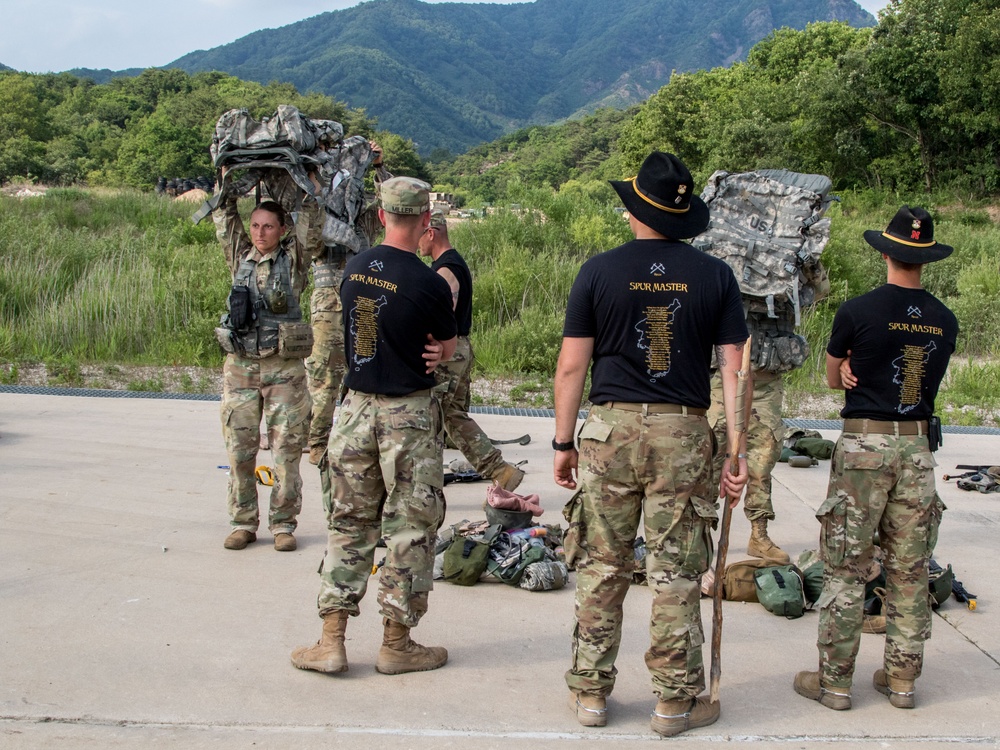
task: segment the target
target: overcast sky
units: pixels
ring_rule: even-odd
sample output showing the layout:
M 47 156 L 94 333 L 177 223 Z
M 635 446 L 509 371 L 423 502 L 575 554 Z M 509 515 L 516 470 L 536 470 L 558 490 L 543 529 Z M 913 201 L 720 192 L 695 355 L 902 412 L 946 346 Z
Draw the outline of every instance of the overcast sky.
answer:
M 59 72 L 74 68 L 110 69 L 116 70 L 162 66 L 192 51 L 220 46 L 260 29 L 280 27 L 321 13 L 358 5 L 357 0 L 162 0 L 0 0 L 0 63 L 19 70 L 31 72 Z M 859 4 L 874 14 L 887 4 L 889 0 L 858 0 Z M 463 2 L 480 2 L 484 0 L 459 0 Z M 488 0 L 507 3 L 515 0 Z

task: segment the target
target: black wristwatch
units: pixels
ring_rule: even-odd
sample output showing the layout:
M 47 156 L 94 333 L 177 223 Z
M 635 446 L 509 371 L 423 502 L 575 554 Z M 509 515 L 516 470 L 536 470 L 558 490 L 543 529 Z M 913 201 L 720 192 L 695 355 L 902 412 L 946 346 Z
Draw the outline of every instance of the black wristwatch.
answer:
M 567 442 L 558 442 L 554 437 L 552 441 L 552 446 L 553 450 L 558 451 L 567 451 L 572 450 L 576 448 L 575 442 L 571 440 Z

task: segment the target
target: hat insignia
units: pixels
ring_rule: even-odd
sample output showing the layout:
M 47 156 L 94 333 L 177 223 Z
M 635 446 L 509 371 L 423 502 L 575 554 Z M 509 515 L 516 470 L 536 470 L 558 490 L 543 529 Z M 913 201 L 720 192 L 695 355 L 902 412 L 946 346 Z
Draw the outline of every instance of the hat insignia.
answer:
M 911 225 L 913 229 L 918 230 L 921 228 L 921 221 L 919 220 L 914 220 Z

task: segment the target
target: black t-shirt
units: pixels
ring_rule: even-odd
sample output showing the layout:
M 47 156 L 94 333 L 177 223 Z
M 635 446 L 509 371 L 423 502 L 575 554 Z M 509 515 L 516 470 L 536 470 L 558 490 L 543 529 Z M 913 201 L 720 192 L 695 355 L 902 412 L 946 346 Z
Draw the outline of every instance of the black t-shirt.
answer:
M 456 324 L 452 309 L 450 288 L 445 280 L 434 272 L 413 253 L 382 244 L 350 259 L 346 266 L 341 289 L 344 317 L 347 370 L 345 380 L 348 388 L 366 393 L 400 396 L 435 386 L 434 374 L 425 374 L 426 366 L 423 357 L 428 333 L 441 342 L 456 337 Z
M 886 284 L 866 294 L 843 303 L 835 315 L 827 353 L 834 358 L 846 358 L 850 350 L 850 366 L 858 385 L 846 391 L 845 406 L 840 413 L 843 418 L 865 418 L 889 421 L 925 420 L 933 414 L 935 398 L 957 341 L 958 325 L 955 315 L 925 289 L 912 289 Z
M 652 403 L 673 403 L 706 409 L 710 405 L 710 366 L 712 346 L 745 342 L 748 336 L 739 288 L 729 266 L 686 243 L 663 240 L 635 240 L 587 260 L 581 269 L 571 291 L 567 307 L 564 337 L 595 338 L 590 401 L 596 404 L 617 401 Z
M 438 257 L 431 265 L 431 269 L 436 272 L 442 268 L 446 268 L 454 274 L 459 284 L 458 300 L 454 310 L 460 336 L 468 336 L 471 330 L 472 320 L 472 280 L 471 273 L 465 261 L 455 249 L 451 248 Z

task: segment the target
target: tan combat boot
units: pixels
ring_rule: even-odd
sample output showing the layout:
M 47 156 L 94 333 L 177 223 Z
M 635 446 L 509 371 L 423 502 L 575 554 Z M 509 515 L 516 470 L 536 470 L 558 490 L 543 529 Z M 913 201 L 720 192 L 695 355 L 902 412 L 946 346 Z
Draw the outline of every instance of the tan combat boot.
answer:
M 299 669 L 308 669 L 330 674 L 349 671 L 344 642 L 348 613 L 343 610 L 337 610 L 324 616 L 321 639 L 313 646 L 296 648 L 291 655 L 291 663 Z
M 323 455 L 327 450 L 327 444 L 320 444 L 309 447 L 309 459 L 310 463 L 317 466 L 319 465 Z
M 782 565 L 787 564 L 791 561 L 789 555 L 779 548 L 769 537 L 767 531 L 767 518 L 759 518 L 751 521 L 752 529 L 747 549 L 747 555 Z
M 569 707 L 575 714 L 578 721 L 582 726 L 593 727 L 602 727 L 607 725 L 607 716 L 606 697 L 591 693 L 570 691 Z
M 878 669 L 873 676 L 873 684 L 876 690 L 888 696 L 890 704 L 897 708 L 909 709 L 915 707 L 915 700 L 914 695 L 915 681 L 896 678 L 887 675 L 884 669 Z
M 877 596 L 881 603 L 880 614 L 874 615 L 864 614 L 862 629 L 862 633 L 877 634 L 884 634 L 886 631 L 886 604 L 885 600 L 886 594 L 885 589 L 881 587 L 876 587 L 872 592 Z
M 251 543 L 256 542 L 256 533 L 242 529 L 238 529 L 231 532 L 224 541 L 224 548 L 232 550 L 240 550 L 245 549 Z
M 796 675 L 793 686 L 795 691 L 804 697 L 817 701 L 822 705 L 833 710 L 849 710 L 851 706 L 851 697 L 849 692 L 833 691 L 822 686 L 819 672 L 802 671 Z
M 719 703 L 711 703 L 707 697 L 702 696 L 694 699 L 685 698 L 666 700 L 659 700 L 654 711 L 651 715 L 651 729 L 662 736 L 673 736 L 694 728 L 707 726 L 716 722 L 720 715 L 721 707 Z
M 377 655 L 376 670 L 384 674 L 399 674 L 420 671 L 428 671 L 442 667 L 447 661 L 447 650 L 442 647 L 425 647 L 413 641 L 410 637 L 410 628 L 385 617 L 383 643 Z
M 494 474 L 492 478 L 498 485 L 504 489 L 512 492 L 520 485 L 525 475 L 519 468 L 509 463 L 504 463 L 501 469 Z

